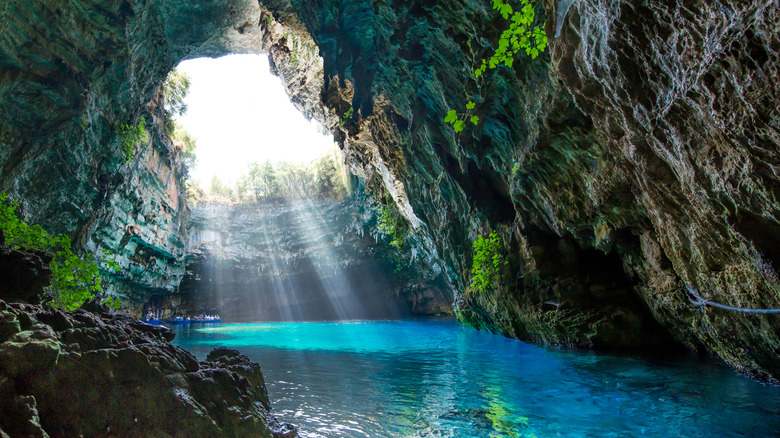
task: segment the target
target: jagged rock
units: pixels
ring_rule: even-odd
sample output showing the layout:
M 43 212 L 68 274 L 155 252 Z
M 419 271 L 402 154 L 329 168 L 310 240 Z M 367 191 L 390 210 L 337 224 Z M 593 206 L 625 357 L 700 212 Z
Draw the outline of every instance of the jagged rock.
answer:
M 0 299 L 16 302 L 40 303 L 45 293 L 44 288 L 51 283 L 51 271 L 49 267 L 52 257 L 46 253 L 22 250 L 14 250 L 6 246 L 2 230 L 0 230 L 0 276 L 3 280 L 0 286 Z
M 167 328 L 148 325 L 128 316 L 105 313 L 97 314 L 80 309 L 72 312 L 24 304 L 9 304 L 0 300 L 0 400 L 0 431 L 10 436 L 49 436 L 56 437 L 89 436 L 231 436 L 295 437 L 293 426 L 278 423 L 269 413 L 270 407 L 260 367 L 235 351 L 223 349 L 213 351 L 205 362 L 199 362 L 189 353 L 168 343 L 174 336 Z

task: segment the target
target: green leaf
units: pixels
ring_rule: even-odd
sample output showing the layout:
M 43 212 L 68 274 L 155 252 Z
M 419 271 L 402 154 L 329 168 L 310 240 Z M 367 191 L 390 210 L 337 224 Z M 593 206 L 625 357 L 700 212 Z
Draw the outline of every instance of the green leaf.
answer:
M 455 123 L 457 120 L 457 114 L 456 110 L 451 110 L 449 111 L 448 111 L 447 115 L 444 120 L 447 123 Z
M 454 123 L 454 129 L 456 133 L 463 131 L 465 128 L 465 122 L 461 120 L 459 120 Z
M 473 101 L 469 101 L 466 106 L 467 110 L 473 110 L 475 107 L 475 103 Z
M 513 12 L 511 5 L 507 4 L 503 4 L 500 9 L 499 11 L 502 16 L 504 19 L 508 19 L 509 17 Z
M 477 125 L 479 121 L 479 117 L 477 116 L 472 116 L 470 119 L 471 122 L 475 125 Z

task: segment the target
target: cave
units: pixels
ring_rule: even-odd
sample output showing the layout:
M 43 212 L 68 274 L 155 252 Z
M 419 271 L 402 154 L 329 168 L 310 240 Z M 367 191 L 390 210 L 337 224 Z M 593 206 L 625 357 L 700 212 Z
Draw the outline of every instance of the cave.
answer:
M 0 221 L 0 267 L 5 278 L 0 299 L 0 436 L 402 436 L 418 434 L 458 436 L 699 434 L 772 434 L 780 425 L 776 388 L 780 374 L 780 319 L 773 313 L 753 314 L 693 303 L 685 290 L 696 289 L 706 301 L 745 310 L 780 308 L 777 277 L 778 169 L 780 8 L 775 2 L 749 3 L 721 0 L 706 4 L 564 1 L 499 2 L 433 2 L 203 0 L 195 2 L 106 0 L 69 2 L 8 0 L 0 9 Z M 350 194 L 337 202 L 302 203 L 286 201 L 195 205 L 188 190 L 186 156 L 171 132 L 164 80 L 181 61 L 239 54 L 264 54 L 296 109 L 331 133 L 337 142 Z M 527 21 L 534 48 L 498 42 L 512 18 Z M 684 419 L 676 412 L 707 412 L 713 405 L 744 421 Z M 217 314 L 225 320 L 196 327 L 186 317 Z M 494 57 L 497 47 L 515 47 L 511 57 Z M 167 328 L 148 323 L 150 314 L 169 321 Z M 569 126 L 572 113 L 588 123 Z

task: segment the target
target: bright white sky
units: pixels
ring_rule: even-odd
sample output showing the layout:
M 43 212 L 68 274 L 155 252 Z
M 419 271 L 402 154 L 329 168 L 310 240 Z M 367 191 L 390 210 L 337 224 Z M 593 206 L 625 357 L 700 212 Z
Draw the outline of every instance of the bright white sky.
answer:
M 246 171 L 250 162 L 278 161 L 309 162 L 333 146 L 334 141 L 331 135 L 324 136 L 316 122 L 310 122 L 293 106 L 285 92 L 279 78 L 270 74 L 267 55 L 232 55 L 216 59 L 201 58 L 182 62 L 177 68 L 192 77 L 189 93 L 185 101 L 189 109 L 184 116 L 177 117 L 177 122 L 195 138 L 197 145 L 197 164 L 191 174 L 193 179 L 200 181 L 202 187 L 207 187 L 214 174 L 226 183 L 233 183 Z

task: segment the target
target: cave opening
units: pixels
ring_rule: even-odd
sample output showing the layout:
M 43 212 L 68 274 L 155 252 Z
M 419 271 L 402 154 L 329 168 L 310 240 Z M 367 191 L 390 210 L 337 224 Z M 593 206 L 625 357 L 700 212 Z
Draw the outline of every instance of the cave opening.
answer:
M 279 78 L 273 74 L 267 55 L 247 54 L 234 54 L 216 58 L 199 58 L 183 61 L 170 73 L 164 84 L 171 83 L 179 75 L 188 85 L 183 101 L 184 109 L 175 113 L 175 123 L 192 137 L 197 145 L 195 163 L 189 174 L 190 182 L 207 190 L 215 176 L 222 184 L 233 185 L 250 170 L 250 164 L 269 162 L 277 167 L 282 163 L 298 164 L 311 162 L 336 148 L 332 134 L 317 121 L 306 117 L 293 105 Z M 166 96 L 166 106 L 173 106 Z M 166 92 L 172 87 L 163 87 Z
M 179 317 L 218 314 L 230 321 L 306 321 L 398 318 L 411 315 L 418 302 L 393 295 L 392 264 L 387 262 L 392 248 L 382 248 L 381 241 L 357 215 L 369 198 L 353 191 L 344 158 L 329 131 L 295 106 L 266 55 L 231 55 L 214 59 L 204 58 L 183 61 L 169 73 L 161 88 L 166 112 L 170 117 L 165 126 L 176 146 L 184 154 L 189 215 L 186 272 L 174 294 L 154 294 L 144 305 L 143 314 L 164 320 Z M 377 247 L 388 255 L 376 256 Z

